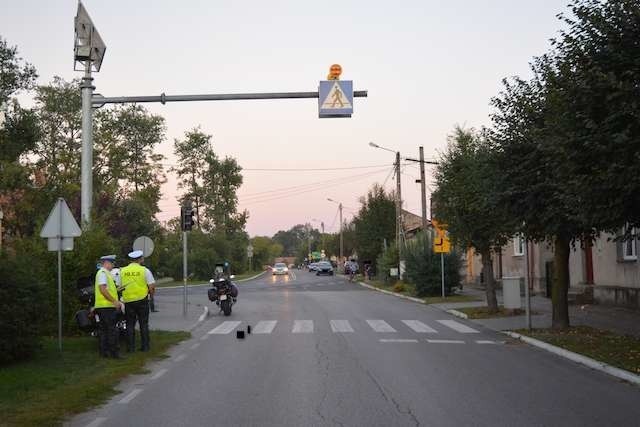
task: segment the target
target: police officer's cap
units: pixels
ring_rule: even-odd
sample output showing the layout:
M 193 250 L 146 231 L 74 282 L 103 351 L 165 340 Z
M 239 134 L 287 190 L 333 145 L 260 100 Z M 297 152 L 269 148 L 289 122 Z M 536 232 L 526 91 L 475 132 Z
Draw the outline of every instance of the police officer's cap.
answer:
M 108 261 L 114 263 L 116 259 L 116 255 L 105 255 L 100 258 L 100 261 Z
M 139 250 L 137 250 L 130 252 L 128 255 L 128 257 L 135 260 L 140 258 L 143 257 L 143 251 Z

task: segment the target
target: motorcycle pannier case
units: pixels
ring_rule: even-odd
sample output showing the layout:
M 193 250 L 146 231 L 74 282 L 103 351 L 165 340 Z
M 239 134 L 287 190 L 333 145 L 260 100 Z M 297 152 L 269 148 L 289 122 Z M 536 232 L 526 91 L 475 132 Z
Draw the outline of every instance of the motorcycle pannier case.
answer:
M 217 299 L 217 290 L 214 288 L 209 288 L 207 294 L 208 292 L 208 296 L 209 300 L 213 302 L 214 301 Z
M 237 298 L 238 294 L 238 286 L 233 283 L 231 283 L 230 285 L 231 291 L 230 289 L 230 293 L 233 298 Z

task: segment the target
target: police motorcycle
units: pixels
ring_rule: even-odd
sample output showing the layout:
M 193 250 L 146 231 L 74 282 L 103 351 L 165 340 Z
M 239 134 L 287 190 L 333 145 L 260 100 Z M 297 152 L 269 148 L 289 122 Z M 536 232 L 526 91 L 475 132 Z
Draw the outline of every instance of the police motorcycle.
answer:
M 208 296 L 209 300 L 219 306 L 221 312 L 226 316 L 231 315 L 233 305 L 237 302 L 238 288 L 232 281 L 235 275 L 228 275 L 228 269 L 229 265 L 226 261 L 224 264 L 216 264 L 214 271 L 213 278 L 209 281 L 212 286 L 208 291 Z
M 76 284 L 78 299 L 86 308 L 80 310 L 76 312 L 75 317 L 76 322 L 80 330 L 94 337 L 98 337 L 100 329 L 99 326 L 100 319 L 94 309 L 95 295 L 95 278 L 92 276 L 78 278 Z M 117 316 L 116 327 L 120 338 L 125 338 L 127 331 L 125 314 L 119 310 Z M 119 269 L 115 268 L 110 272 L 115 278 L 119 273 Z M 122 292 L 122 288 L 118 288 L 118 297 L 120 298 Z

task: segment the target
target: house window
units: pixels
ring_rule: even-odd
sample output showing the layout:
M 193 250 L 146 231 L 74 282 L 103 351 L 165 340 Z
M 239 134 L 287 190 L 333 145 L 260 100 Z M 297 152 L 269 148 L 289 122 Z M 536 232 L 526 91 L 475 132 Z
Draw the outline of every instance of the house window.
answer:
M 623 259 L 626 261 L 633 261 L 638 259 L 637 254 L 636 238 L 637 234 L 637 230 L 633 229 L 631 232 L 631 237 L 627 240 L 622 241 L 622 245 Z M 623 230 L 623 234 L 629 231 L 626 226 Z
M 514 252 L 514 256 L 524 256 L 525 244 L 525 240 L 523 236 L 521 235 L 516 235 L 513 239 Z

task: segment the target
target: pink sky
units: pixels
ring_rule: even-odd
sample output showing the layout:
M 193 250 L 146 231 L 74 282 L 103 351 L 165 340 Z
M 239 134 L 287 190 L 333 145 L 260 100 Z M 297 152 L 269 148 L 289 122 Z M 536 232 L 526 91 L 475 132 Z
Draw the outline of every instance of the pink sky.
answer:
M 394 154 L 368 147 L 369 140 L 401 152 L 403 156 L 416 157 L 419 145 L 424 145 L 426 157 L 433 157 L 446 145 L 446 137 L 456 123 L 477 127 L 488 124 L 489 99 L 498 92 L 502 77 L 528 74 L 528 60 L 548 49 L 548 41 L 560 26 L 554 15 L 564 9 L 565 0 L 548 0 L 536 2 L 490 1 L 405 1 L 398 3 L 375 1 L 348 1 L 330 5 L 292 0 L 234 2 L 230 0 L 180 2 L 164 1 L 87 0 L 85 4 L 108 47 L 102 70 L 95 77 L 96 91 L 106 96 L 283 91 L 314 91 L 332 63 L 342 63 L 344 79 L 354 80 L 354 90 L 368 89 L 370 98 L 357 98 L 352 119 L 317 119 L 317 99 L 297 100 L 147 104 L 148 109 L 167 118 L 168 138 L 158 149 L 173 163 L 172 141 L 198 124 L 213 137 L 215 150 L 221 155 L 234 156 L 244 168 L 310 168 L 391 165 Z M 375 181 L 382 183 L 389 174 L 382 168 L 306 172 L 244 171 L 245 183 L 239 193 L 240 207 L 250 210 L 248 233 L 266 235 L 315 218 L 331 226 L 337 209 L 326 198 L 341 200 L 348 208 L 357 209 L 359 199 Z M 73 18 L 77 4 L 75 0 L 53 2 L 27 0 L 5 4 L 0 19 L 0 35 L 19 47 L 20 53 L 38 68 L 41 83 L 49 82 L 56 74 L 68 79 L 81 76 L 72 68 Z M 420 188 L 414 182 L 419 173 L 415 166 L 406 166 L 403 178 L 403 194 L 407 210 L 420 213 Z M 163 192 L 161 220 L 177 215 L 175 179 L 171 176 Z M 256 193 L 327 181 L 331 182 L 278 193 L 279 199 L 257 203 Z

